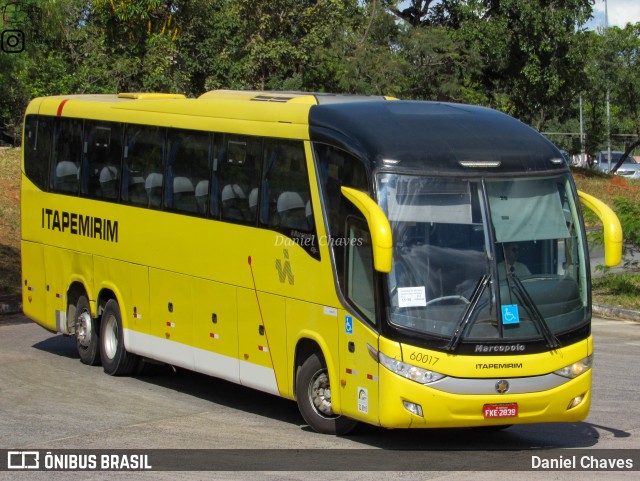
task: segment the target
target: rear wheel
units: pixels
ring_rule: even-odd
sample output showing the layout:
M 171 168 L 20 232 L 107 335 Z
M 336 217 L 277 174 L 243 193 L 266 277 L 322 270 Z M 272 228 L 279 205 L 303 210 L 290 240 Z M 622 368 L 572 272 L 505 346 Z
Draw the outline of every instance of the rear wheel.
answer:
M 299 409 L 303 417 L 310 427 L 319 433 L 339 435 L 348 434 L 358 422 L 344 416 L 338 416 L 333 413 L 331 399 L 331 388 L 327 369 L 320 354 L 314 353 L 298 368 L 296 376 L 296 398 Z
M 130 375 L 136 367 L 139 359 L 137 355 L 127 352 L 124 345 L 122 321 L 119 306 L 115 299 L 111 299 L 106 304 L 103 311 L 101 323 L 101 334 L 100 351 L 103 367 L 105 372 L 110 375 Z
M 75 326 L 77 348 L 81 362 L 88 365 L 100 365 L 99 331 L 99 324 L 96 319 L 92 319 L 89 303 L 85 296 L 81 295 L 78 299 L 76 305 L 74 322 Z

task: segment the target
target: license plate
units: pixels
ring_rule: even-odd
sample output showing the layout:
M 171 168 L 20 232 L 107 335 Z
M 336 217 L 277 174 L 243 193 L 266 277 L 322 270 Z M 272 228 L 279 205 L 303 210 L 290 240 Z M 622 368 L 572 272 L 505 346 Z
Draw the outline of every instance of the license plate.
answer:
M 483 407 L 483 412 L 484 418 L 488 419 L 495 418 L 509 418 L 518 416 L 518 407 L 517 403 L 506 403 L 504 404 L 485 404 Z

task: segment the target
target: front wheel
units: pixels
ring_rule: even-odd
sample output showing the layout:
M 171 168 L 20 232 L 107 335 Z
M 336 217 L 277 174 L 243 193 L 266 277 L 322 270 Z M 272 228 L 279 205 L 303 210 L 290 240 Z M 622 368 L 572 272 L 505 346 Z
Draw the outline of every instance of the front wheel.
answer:
M 346 434 L 354 428 L 357 422 L 344 416 L 338 416 L 333 413 L 331 401 L 331 389 L 327 369 L 322 359 L 318 354 L 314 353 L 298 368 L 296 376 L 296 399 L 301 414 L 310 427 L 319 433 L 326 434 L 342 435 Z
M 137 355 L 127 352 L 124 345 L 122 321 L 119 307 L 116 299 L 111 299 L 106 304 L 103 311 L 101 323 L 101 333 L 100 352 L 104 371 L 110 375 L 130 375 L 136 367 L 139 359 Z

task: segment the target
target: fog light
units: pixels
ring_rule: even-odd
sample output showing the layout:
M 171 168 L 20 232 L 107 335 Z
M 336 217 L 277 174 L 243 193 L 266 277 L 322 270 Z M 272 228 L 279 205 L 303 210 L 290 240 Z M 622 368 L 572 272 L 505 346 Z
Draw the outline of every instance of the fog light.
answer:
M 410 412 L 421 417 L 423 417 L 423 412 L 421 406 L 417 404 L 407 401 L 403 400 L 403 404 L 405 408 L 406 409 Z
M 587 393 L 584 393 L 572 399 L 567 408 L 567 410 L 569 410 L 577 406 L 582 403 L 586 394 Z

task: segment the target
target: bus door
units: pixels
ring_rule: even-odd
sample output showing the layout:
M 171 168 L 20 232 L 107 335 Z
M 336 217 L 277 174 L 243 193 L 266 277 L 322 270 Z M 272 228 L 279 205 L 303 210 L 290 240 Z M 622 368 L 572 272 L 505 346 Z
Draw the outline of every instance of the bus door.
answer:
M 339 382 L 333 389 L 340 389 L 340 402 L 343 414 L 355 419 L 364 420 L 370 423 L 378 423 L 378 363 L 370 351 L 378 351 L 378 334 L 376 330 L 376 316 L 373 261 L 370 235 L 365 222 L 355 219 L 348 219 L 346 246 L 345 293 L 349 301 L 358 310 L 357 314 L 341 310 L 339 314 L 340 371 Z

